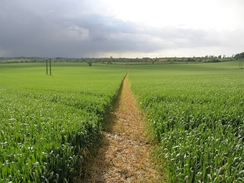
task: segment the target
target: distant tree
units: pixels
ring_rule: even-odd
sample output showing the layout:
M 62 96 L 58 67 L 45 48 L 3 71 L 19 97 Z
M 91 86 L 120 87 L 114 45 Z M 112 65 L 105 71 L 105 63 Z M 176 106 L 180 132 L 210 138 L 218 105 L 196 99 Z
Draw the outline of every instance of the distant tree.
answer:
M 92 66 L 92 61 L 88 60 L 90 61 L 87 61 L 87 64 L 90 66 Z
M 243 67 L 242 68 L 242 63 L 244 59 L 244 52 L 240 53 L 239 53 L 234 56 L 235 59 L 239 60 L 239 68 L 242 69 Z
M 219 57 L 216 57 L 212 56 L 210 60 L 212 62 L 218 62 L 221 61 L 217 58 Z
M 194 62 L 202 62 L 202 60 L 200 57 L 195 59 L 197 60 Z
M 235 59 L 244 59 L 244 52 L 240 53 L 239 53 L 234 56 Z
M 106 58 L 102 58 L 100 61 L 104 64 L 106 62 Z
M 54 58 L 51 59 L 52 62 L 56 62 L 56 59 Z
M 112 60 L 113 62 L 114 60 L 112 56 L 111 57 L 106 59 L 106 63 L 107 65 L 112 64 Z
M 170 59 L 170 64 L 173 64 L 176 60 L 177 62 L 176 58 L 172 58 L 174 59 Z

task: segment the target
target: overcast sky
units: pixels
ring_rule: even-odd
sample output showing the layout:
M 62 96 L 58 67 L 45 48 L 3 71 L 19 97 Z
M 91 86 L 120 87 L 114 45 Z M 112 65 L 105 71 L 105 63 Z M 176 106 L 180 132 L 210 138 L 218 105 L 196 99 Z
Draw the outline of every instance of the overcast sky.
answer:
M 244 0 L 51 0 L 0 0 L 0 57 L 7 56 L 17 56 L 58 57 L 152 57 L 179 56 L 190 56 L 223 55 L 230 56 L 244 51 Z

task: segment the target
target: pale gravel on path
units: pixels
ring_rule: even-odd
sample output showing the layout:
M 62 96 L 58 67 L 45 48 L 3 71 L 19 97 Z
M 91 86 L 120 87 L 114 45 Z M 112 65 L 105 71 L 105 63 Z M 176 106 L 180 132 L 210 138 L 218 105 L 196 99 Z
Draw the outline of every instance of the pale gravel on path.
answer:
M 138 107 L 135 99 L 130 89 L 127 75 L 123 83 L 121 93 L 115 107 L 114 111 L 111 112 L 109 118 L 109 128 L 102 132 L 103 134 L 103 145 L 99 150 L 97 156 L 93 159 L 91 171 L 86 179 L 81 182 L 90 183 L 120 183 L 141 182 L 145 183 L 152 182 L 161 182 L 162 178 L 156 170 L 154 170 L 150 158 L 150 154 L 151 144 L 147 140 L 145 133 L 145 122 L 143 121 L 143 117 Z

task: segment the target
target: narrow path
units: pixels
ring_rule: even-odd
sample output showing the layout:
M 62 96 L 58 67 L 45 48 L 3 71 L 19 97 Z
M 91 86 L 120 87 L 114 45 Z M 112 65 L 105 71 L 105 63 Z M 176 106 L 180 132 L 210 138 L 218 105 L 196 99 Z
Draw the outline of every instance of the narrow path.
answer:
M 106 130 L 103 133 L 104 142 L 96 157 L 94 158 L 93 163 L 89 177 L 82 182 L 103 183 L 143 182 L 161 182 L 159 174 L 152 168 L 153 166 L 150 161 L 150 150 L 151 146 L 148 142 L 145 135 L 145 125 L 143 121 L 143 117 L 138 107 L 135 99 L 130 89 L 128 81 L 128 74 L 123 83 L 122 90 L 115 107 L 108 118 L 110 124 Z

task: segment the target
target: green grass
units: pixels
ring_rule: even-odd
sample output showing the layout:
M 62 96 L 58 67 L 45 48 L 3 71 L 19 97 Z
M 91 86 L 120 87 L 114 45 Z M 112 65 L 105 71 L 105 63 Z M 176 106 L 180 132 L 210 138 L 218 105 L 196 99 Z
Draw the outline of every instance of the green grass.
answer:
M 71 177 L 84 168 L 80 165 L 85 161 L 87 153 L 92 151 L 98 143 L 100 131 L 103 126 L 103 119 L 117 97 L 121 83 L 125 75 L 125 69 L 120 67 L 97 65 L 90 67 L 83 63 L 53 63 L 53 76 L 49 76 L 45 74 L 45 64 L 35 63 L 30 63 L 26 64 L 0 64 L 0 71 L 0 162 L 0 182 L 72 182 Z
M 145 112 L 152 127 L 155 139 L 159 142 L 158 155 L 165 163 L 168 179 L 172 182 L 244 182 L 244 145 L 243 141 L 244 131 L 244 108 L 243 104 L 244 100 L 244 83 L 243 78 L 244 74 L 244 70 L 238 68 L 237 62 L 225 62 L 227 63 L 205 64 L 172 64 L 152 66 L 130 67 L 130 81 L 133 92 L 136 94 L 138 101 Z
M 131 87 L 137 98 L 138 102 L 151 124 L 155 140 L 159 142 L 158 155 L 164 163 L 169 181 L 174 182 L 244 182 L 244 146 L 243 142 L 244 130 L 244 92 L 243 69 L 239 69 L 238 61 L 215 63 L 162 64 L 114 65 L 94 64 L 90 67 L 85 63 L 53 63 L 52 76 L 46 75 L 45 63 L 0 64 L 0 162 L 0 182 L 71 182 L 78 166 L 84 162 L 88 151 L 93 151 L 98 141 L 101 128 L 103 128 L 103 119 L 117 96 L 127 68 L 129 68 L 129 78 Z

